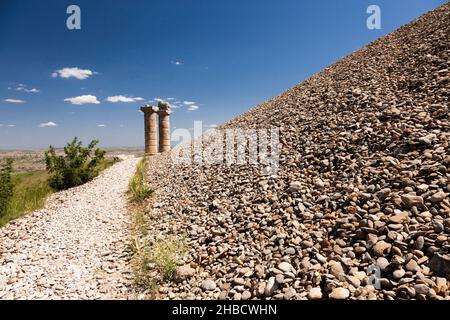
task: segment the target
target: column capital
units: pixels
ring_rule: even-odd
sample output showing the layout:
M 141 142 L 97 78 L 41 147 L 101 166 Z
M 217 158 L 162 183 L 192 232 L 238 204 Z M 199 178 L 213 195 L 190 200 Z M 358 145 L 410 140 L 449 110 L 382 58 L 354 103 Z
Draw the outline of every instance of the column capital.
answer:
M 149 114 L 158 112 L 159 108 L 155 106 L 147 105 L 140 107 L 140 110 L 145 113 L 149 113 Z
M 172 113 L 170 104 L 166 102 L 159 102 L 158 105 L 158 111 L 157 111 L 159 115 L 170 115 Z

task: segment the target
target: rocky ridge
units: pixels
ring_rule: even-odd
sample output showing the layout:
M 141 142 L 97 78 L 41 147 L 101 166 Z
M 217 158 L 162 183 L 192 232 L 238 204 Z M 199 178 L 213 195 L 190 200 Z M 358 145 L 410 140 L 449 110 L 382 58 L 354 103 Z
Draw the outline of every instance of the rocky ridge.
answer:
M 168 153 L 149 158 L 149 176 L 156 193 L 156 203 L 152 203 L 152 216 L 158 221 L 151 226 L 153 235 L 182 234 L 190 249 L 175 276 L 176 282 L 160 281 L 159 297 L 174 299 L 432 299 L 449 299 L 450 254 L 450 123 L 449 119 L 450 63 L 450 4 L 446 3 L 396 31 L 370 44 L 280 95 L 225 123 L 221 128 L 256 128 L 279 127 L 281 148 L 280 167 L 276 175 L 263 176 L 258 167 L 247 165 L 213 165 L 207 166 L 174 164 Z

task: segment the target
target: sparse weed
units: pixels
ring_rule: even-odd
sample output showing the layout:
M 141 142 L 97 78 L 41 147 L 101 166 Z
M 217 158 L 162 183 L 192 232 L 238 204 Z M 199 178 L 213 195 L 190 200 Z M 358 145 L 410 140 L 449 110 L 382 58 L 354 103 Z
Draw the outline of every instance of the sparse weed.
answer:
M 171 280 L 173 276 L 174 272 L 182 257 L 186 253 L 187 249 L 185 243 L 180 239 L 174 236 L 169 236 L 169 237 L 157 240 L 150 249 L 149 256 L 150 261 L 156 264 L 164 279 Z
M 146 171 L 147 165 L 145 158 L 138 163 L 137 168 L 135 174 L 131 178 L 129 184 L 129 192 L 130 198 L 132 202 L 141 202 L 148 198 L 152 194 L 152 190 L 148 186 L 146 177 L 147 173 Z

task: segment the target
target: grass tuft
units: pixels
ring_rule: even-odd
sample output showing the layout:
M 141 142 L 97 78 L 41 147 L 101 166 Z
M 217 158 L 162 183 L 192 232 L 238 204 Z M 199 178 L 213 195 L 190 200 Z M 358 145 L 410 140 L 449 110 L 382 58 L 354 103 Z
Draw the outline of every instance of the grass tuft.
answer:
M 149 259 L 151 262 L 155 263 L 160 272 L 165 280 L 170 280 L 173 278 L 174 272 L 176 268 L 179 264 L 183 256 L 186 252 L 187 248 L 184 242 L 178 238 L 174 236 L 169 236 L 169 237 L 162 239 L 157 240 L 150 248 Z
M 130 198 L 132 202 L 141 202 L 148 198 L 152 194 L 152 190 L 149 188 L 146 177 L 147 175 L 147 169 L 146 171 L 147 165 L 145 157 L 138 163 L 135 174 L 131 178 L 129 184 L 129 192 Z

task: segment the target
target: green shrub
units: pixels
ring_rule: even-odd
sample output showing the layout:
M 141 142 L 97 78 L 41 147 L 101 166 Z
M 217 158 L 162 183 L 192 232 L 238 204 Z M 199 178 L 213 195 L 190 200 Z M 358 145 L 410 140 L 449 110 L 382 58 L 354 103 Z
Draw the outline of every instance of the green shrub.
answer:
M 153 192 L 148 186 L 146 178 L 147 173 L 146 170 L 147 165 L 145 159 L 143 159 L 138 163 L 137 167 L 136 172 L 131 178 L 129 184 L 129 192 L 132 202 L 140 202 L 146 199 Z
M 57 155 L 54 147 L 50 146 L 48 151 L 45 154 L 46 164 L 47 170 L 50 175 L 49 180 L 49 184 L 53 189 L 61 190 L 81 185 L 91 180 L 97 176 L 101 170 L 100 166 L 103 161 L 106 152 L 101 149 L 93 149 L 98 144 L 98 140 L 93 140 L 87 147 L 83 147 L 81 142 L 76 136 L 72 142 L 67 144 L 64 148 L 64 155 L 59 156 Z
M 13 159 L 7 159 L 0 169 L 0 217 L 6 215 L 12 196 L 13 196 L 14 186 L 11 175 L 13 170 Z

